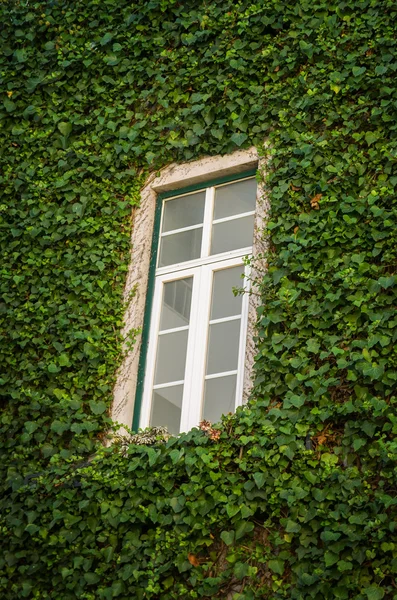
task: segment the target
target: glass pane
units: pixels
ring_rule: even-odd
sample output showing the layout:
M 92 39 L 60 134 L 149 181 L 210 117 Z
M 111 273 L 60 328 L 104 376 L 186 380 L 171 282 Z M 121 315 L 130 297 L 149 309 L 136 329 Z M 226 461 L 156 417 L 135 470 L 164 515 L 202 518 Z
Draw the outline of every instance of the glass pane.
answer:
M 217 188 L 215 194 L 214 219 L 218 219 L 255 210 L 257 183 L 254 177 L 253 179 L 237 182 Z
M 204 218 L 205 192 L 202 191 L 197 193 L 170 200 L 164 201 L 164 214 L 162 228 L 162 232 L 165 232 L 190 226 L 202 223 Z
M 150 426 L 165 426 L 171 434 L 179 434 L 183 391 L 183 384 L 177 386 L 173 386 L 153 390 L 152 405 L 152 410 L 150 422 Z
M 182 279 L 170 282 L 164 284 L 163 298 L 162 305 L 160 323 L 160 331 L 189 325 L 191 301 L 193 277 Z
M 217 422 L 222 414 L 227 414 L 230 412 L 234 412 L 235 408 L 236 384 L 236 375 L 228 376 L 206 380 L 205 384 L 204 401 L 202 419 L 210 421 L 212 423 Z
M 202 226 L 200 228 L 166 236 L 161 238 L 159 257 L 159 262 L 158 266 L 161 267 L 183 262 L 191 260 L 200 257 L 201 252 Z
M 238 361 L 240 326 L 240 319 L 210 325 L 209 336 L 209 341 L 207 363 L 207 374 L 213 374 L 237 369 Z
M 246 247 L 252 246 L 253 241 L 254 219 L 254 215 L 216 224 L 213 225 L 212 232 L 211 255 Z
M 159 336 L 158 343 L 155 376 L 155 384 L 158 384 L 182 380 L 184 379 L 186 356 L 188 330 L 184 330 Z
M 218 271 L 214 273 L 211 310 L 210 320 L 241 314 L 242 295 L 234 296 L 232 289 L 233 287 L 242 288 L 244 281 L 241 276 L 244 272 L 244 265 Z

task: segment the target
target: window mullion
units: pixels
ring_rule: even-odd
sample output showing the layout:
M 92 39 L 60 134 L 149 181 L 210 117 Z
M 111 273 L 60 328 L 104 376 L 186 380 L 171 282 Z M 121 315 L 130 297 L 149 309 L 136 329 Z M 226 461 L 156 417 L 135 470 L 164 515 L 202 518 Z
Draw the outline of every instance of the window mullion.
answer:
M 244 381 L 245 353 L 246 349 L 248 321 L 249 305 L 250 277 L 251 269 L 250 265 L 246 265 L 244 271 L 245 276 L 244 279 L 244 288 L 245 292 L 242 299 L 242 306 L 240 330 L 239 350 L 238 359 L 238 368 L 236 386 L 236 407 L 242 404 Z
M 210 256 L 210 248 L 211 238 L 212 224 L 214 204 L 215 192 L 215 187 L 209 187 L 206 191 L 206 199 L 204 216 L 203 227 L 202 247 L 201 252 L 201 257 L 204 258 Z
M 182 408 L 181 414 L 180 431 L 182 432 L 187 431 L 192 428 L 190 415 L 192 407 L 196 401 L 195 371 L 196 367 L 196 341 L 199 329 L 200 293 L 202 285 L 202 268 L 196 268 L 194 272 L 190 318 L 189 327 L 189 333 L 186 357 L 186 361 Z
M 181 431 L 187 431 L 198 424 L 201 420 L 202 402 L 204 383 L 205 369 L 207 354 L 206 350 L 207 346 L 208 327 L 211 296 L 212 274 L 212 268 L 204 265 L 200 270 L 200 286 L 197 291 L 197 312 L 195 313 L 194 330 L 194 336 L 192 336 L 192 350 L 190 366 L 190 370 L 186 372 L 186 381 L 189 377 L 190 391 L 187 398 L 188 412 L 184 423 L 185 427 L 181 427 Z

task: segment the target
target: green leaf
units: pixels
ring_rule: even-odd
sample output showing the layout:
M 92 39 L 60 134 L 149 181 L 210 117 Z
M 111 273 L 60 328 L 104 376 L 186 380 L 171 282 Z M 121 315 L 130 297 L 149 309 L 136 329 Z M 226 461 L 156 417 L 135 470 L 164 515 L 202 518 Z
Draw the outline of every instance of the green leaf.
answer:
M 235 532 L 233 531 L 225 531 L 221 532 L 220 536 L 222 540 L 227 546 L 231 545 L 234 541 L 235 537 Z
M 325 565 L 328 567 L 333 565 L 338 562 L 339 558 L 340 557 L 336 554 L 332 552 L 328 551 L 326 551 L 324 555 Z
M 171 451 L 169 455 L 173 464 L 176 464 L 180 459 L 183 455 L 184 453 L 183 449 L 175 449 Z
M 334 455 L 336 454 L 328 453 L 323 453 L 321 456 L 321 461 L 325 463 L 325 464 L 329 466 L 333 466 L 337 464 L 338 462 L 338 456 Z
M 397 277 L 395 276 L 389 276 L 387 277 L 380 277 L 378 280 L 379 284 L 385 289 L 394 286 L 397 280 Z
M 112 546 L 107 546 L 103 551 L 103 553 L 106 563 L 109 563 L 113 558 L 114 554 L 114 550 Z
M 7 112 L 13 112 L 16 108 L 16 104 L 10 100 L 9 99 L 5 99 L 3 102 L 5 108 Z
M 385 593 L 384 589 L 381 588 L 375 585 L 369 587 L 364 589 L 363 591 L 367 596 L 368 600 L 382 600 L 384 597 Z
M 240 510 L 240 509 L 239 505 L 235 504 L 226 504 L 226 511 L 229 517 L 230 518 L 231 518 L 237 514 Z
M 254 529 L 254 523 L 253 523 L 249 521 L 243 521 L 237 526 L 235 535 L 236 539 L 237 540 L 243 537 Z
M 341 561 L 338 561 L 337 566 L 339 571 L 343 572 L 352 570 L 353 566 L 352 562 L 343 560 L 339 560 Z
M 233 572 L 236 578 L 238 579 L 242 579 L 248 575 L 249 571 L 249 564 L 240 562 L 237 562 L 234 566 Z
M 107 410 L 107 406 L 104 401 L 99 401 L 97 402 L 93 400 L 89 401 L 89 405 L 93 414 L 98 415 L 102 414 Z
M 363 356 L 365 360 L 371 363 L 371 356 L 367 348 L 363 348 L 362 351 Z
M 264 483 L 265 483 L 266 477 L 265 473 L 261 472 L 255 472 L 253 476 L 256 485 L 259 489 L 263 487 Z
M 368 131 L 365 135 L 365 139 L 368 145 L 370 145 L 377 141 L 379 138 L 379 133 L 377 132 Z
M 60 366 L 70 366 L 70 359 L 68 355 L 66 354 L 61 354 L 59 357 L 58 361 Z
M 360 449 L 362 447 L 366 445 L 366 440 L 361 438 L 355 438 L 353 442 L 353 449 L 356 451 Z
M 231 141 L 235 143 L 236 145 L 241 146 L 248 138 L 248 136 L 244 133 L 234 133 L 231 137 Z
M 14 55 L 19 63 L 25 62 L 27 59 L 27 57 L 25 49 L 17 49 L 14 53 Z
M 283 575 L 284 571 L 284 561 L 280 559 L 273 559 L 268 561 L 268 566 L 271 571 L 279 575 Z
M 366 70 L 366 68 L 365 67 L 361 67 L 355 66 L 352 68 L 352 72 L 354 76 L 354 77 L 358 77 L 363 74 Z
M 296 395 L 288 395 L 284 400 L 284 406 L 285 408 L 289 408 L 292 406 L 299 408 L 304 405 L 306 399 L 304 395 L 300 396 Z
M 36 422 L 29 421 L 25 423 L 25 428 L 28 433 L 31 434 L 39 428 L 39 424 Z
M 338 532 L 331 531 L 327 530 L 327 531 L 322 532 L 320 538 L 325 542 L 336 541 L 340 538 L 341 534 Z
M 316 340 L 312 338 L 307 341 L 307 347 L 308 351 L 316 354 L 319 352 L 320 346 L 319 342 Z
M 73 127 L 71 123 L 69 122 L 59 122 L 57 125 L 58 128 L 61 133 L 66 137 L 68 137 L 71 132 Z
M 84 578 L 86 581 L 88 585 L 93 585 L 99 582 L 100 581 L 100 577 L 98 574 L 91 572 L 86 572 L 88 573 L 84 573 Z
M 112 34 L 109 32 L 108 32 L 101 38 L 100 43 L 102 46 L 108 44 L 113 38 L 113 34 Z

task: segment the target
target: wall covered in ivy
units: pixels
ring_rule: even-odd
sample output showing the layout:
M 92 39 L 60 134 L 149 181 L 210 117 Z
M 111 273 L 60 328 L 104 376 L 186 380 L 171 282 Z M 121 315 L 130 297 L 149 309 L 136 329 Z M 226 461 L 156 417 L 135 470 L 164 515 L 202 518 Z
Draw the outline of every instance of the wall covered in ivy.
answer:
M 167 600 L 187 598 L 392 600 L 397 598 L 396 466 L 397 296 L 397 122 L 397 8 L 394 0 L 234 0 L 137 0 L 56 0 L 45 2 L 6 0 L 0 4 L 0 185 L 0 322 L 0 526 L 1 530 L 0 587 L 2 599 Z M 259 309 L 254 399 L 248 406 L 207 431 L 197 430 L 152 446 L 103 447 L 117 365 L 121 362 L 122 293 L 130 252 L 131 216 L 147 173 L 169 164 L 255 145 L 261 150 L 268 139 L 269 169 L 266 179 L 270 201 L 268 272 L 259 283 L 262 301 Z

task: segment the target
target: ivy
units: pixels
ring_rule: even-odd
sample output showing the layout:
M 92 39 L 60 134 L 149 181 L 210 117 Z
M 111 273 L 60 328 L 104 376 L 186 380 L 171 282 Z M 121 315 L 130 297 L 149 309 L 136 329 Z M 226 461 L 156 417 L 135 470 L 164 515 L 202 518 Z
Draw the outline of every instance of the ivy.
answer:
M 3 597 L 61 600 L 214 598 L 292 600 L 370 600 L 395 599 L 397 563 L 396 514 L 397 245 L 395 189 L 397 185 L 396 5 L 393 0 L 208 1 L 154 0 L 130 4 L 124 0 L 28 2 L 1 3 L 0 110 L 0 241 L 2 255 L 0 289 L 1 502 L 2 554 L 0 558 L 0 587 Z M 130 254 L 131 219 L 148 172 L 169 164 L 227 152 L 254 144 L 268 156 L 268 172 L 263 175 L 272 207 L 266 233 L 270 243 L 267 273 L 256 282 L 262 299 L 258 312 L 254 393 L 251 403 L 209 430 L 197 430 L 147 446 L 102 446 L 101 441 L 111 426 L 109 413 L 116 370 L 122 359 L 123 288 Z

